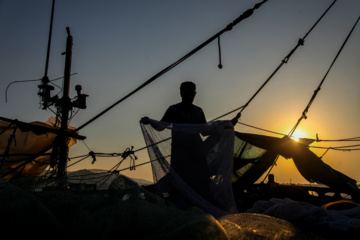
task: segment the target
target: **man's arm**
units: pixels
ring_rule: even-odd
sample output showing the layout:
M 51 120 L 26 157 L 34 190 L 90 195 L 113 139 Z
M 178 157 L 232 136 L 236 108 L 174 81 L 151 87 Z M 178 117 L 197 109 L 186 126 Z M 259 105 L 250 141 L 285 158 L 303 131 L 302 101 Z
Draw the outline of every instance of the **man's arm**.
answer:
M 164 130 L 165 127 L 160 126 L 156 125 L 151 124 L 151 123 L 150 118 L 148 117 L 143 117 L 139 122 L 145 125 L 146 125 L 150 124 L 155 130 L 160 131 Z M 160 121 L 163 122 L 168 122 L 169 124 L 173 121 L 170 119 L 174 118 L 172 116 L 172 109 L 170 106 L 166 111 L 164 115 Z
M 145 125 L 146 125 L 150 124 L 155 130 L 160 131 L 164 130 L 166 128 L 164 127 L 152 124 L 151 123 L 150 118 L 146 117 L 144 117 L 140 120 L 140 124 L 141 123 Z

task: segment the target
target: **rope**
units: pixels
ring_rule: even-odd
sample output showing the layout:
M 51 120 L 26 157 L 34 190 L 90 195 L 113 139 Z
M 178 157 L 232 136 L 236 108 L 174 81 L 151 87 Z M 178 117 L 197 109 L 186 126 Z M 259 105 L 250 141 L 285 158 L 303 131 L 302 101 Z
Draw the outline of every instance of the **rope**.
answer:
M 144 83 L 124 97 L 91 119 L 87 122 L 73 131 L 77 131 L 83 128 L 101 116 L 126 99 L 164 74 L 181 63 L 201 49 L 211 42 L 217 38 L 218 39 L 219 55 L 219 68 L 222 68 L 221 61 L 221 55 L 220 36 L 227 31 L 230 31 L 236 24 L 245 19 L 251 16 L 254 10 L 260 7 L 264 3 L 268 1 L 266 0 L 256 4 L 253 8 L 246 11 L 238 18 L 231 23 L 225 28 L 213 36 L 180 59 L 167 67 L 149 79 Z M 283 59 L 281 63 L 278 67 L 263 84 L 258 90 L 250 99 L 246 104 L 217 118 L 211 121 L 213 121 L 241 109 L 240 114 L 256 96 L 270 80 L 282 66 L 283 64 L 288 62 L 293 53 L 297 50 L 298 47 L 303 45 L 305 39 L 329 10 L 337 0 L 334 1 L 323 14 L 313 26 L 305 35 L 301 40 L 300 38 L 294 49 Z M 144 147 L 135 151 L 129 150 L 127 155 L 124 151 L 123 158 L 117 166 L 116 169 L 117 169 L 125 158 L 130 155 L 133 160 L 132 155 L 136 152 L 148 147 Z M 130 170 L 138 166 L 146 164 L 146 163 L 135 165 L 135 162 L 133 161 L 129 168 Z M 92 155 L 94 163 L 96 153 L 92 152 L 86 158 Z M 70 166 L 74 165 L 75 163 L 71 165 Z
M 125 157 L 130 156 L 136 152 L 141 151 L 159 143 L 169 140 L 170 139 L 165 139 L 151 145 L 140 148 L 136 150 L 132 150 L 132 148 L 130 153 L 129 148 L 122 153 L 96 153 L 90 150 L 90 148 L 86 145 L 84 141 L 82 141 L 90 151 L 88 155 L 83 155 L 72 157 L 71 159 L 81 158 L 81 159 L 68 166 L 68 168 L 90 157 L 90 155 L 93 159 L 93 164 L 96 157 L 117 157 L 122 156 L 123 158 L 120 163 L 116 163 L 116 169 L 120 166 Z M 350 148 L 353 147 L 360 147 L 360 145 L 349 145 L 351 146 L 329 147 L 309 146 L 310 148 L 325 149 L 330 150 L 347 151 L 360 150 L 360 148 Z M 135 165 L 136 156 L 129 161 L 131 161 L 130 166 L 119 170 L 115 170 L 109 171 L 118 173 L 125 170 L 133 170 L 139 166 L 145 165 L 154 161 L 157 161 L 158 159 L 153 160 L 143 163 Z M 317 138 L 315 139 L 311 139 L 317 142 L 329 142 L 360 141 L 360 137 L 354 137 L 342 139 L 325 140 Z M 287 134 L 273 131 L 265 129 L 251 125 L 239 122 L 239 124 L 252 128 L 270 133 L 279 135 L 283 136 L 287 136 Z M 164 157 L 166 158 L 170 156 Z M 114 169 L 115 167 L 111 168 Z
M 334 150 L 345 151 L 360 150 L 360 148 L 353 148 L 356 147 L 360 147 L 360 145 L 347 145 L 347 146 L 331 147 L 325 147 L 313 146 L 309 146 L 313 148 L 324 149 L 329 149 Z
M 258 94 L 272 78 L 283 65 L 283 64 L 288 62 L 293 53 L 297 50 L 298 47 L 304 45 L 304 43 L 305 39 L 316 26 L 320 21 L 327 13 L 329 11 L 336 1 L 336 0 L 333 1 L 333 2 L 326 10 L 316 22 L 305 35 L 303 38 L 299 39 L 297 44 L 290 52 L 282 61 L 278 67 L 275 70 L 268 78 L 248 101 L 242 108 L 239 114 L 243 113 L 242 112 L 250 103 Z
M 101 116 L 123 101 L 143 88 L 172 69 L 190 57 L 217 38 L 224 33 L 231 30 L 237 24 L 241 21 L 251 16 L 254 10 L 260 7 L 264 3 L 268 0 L 264 0 L 261 2 L 256 4 L 253 8 L 246 11 L 223 29 L 213 36 L 204 42 L 184 56 L 155 75 L 146 81 L 134 90 L 113 104 L 104 110 L 76 129 L 75 128 L 74 132 L 78 131 L 94 121 Z
M 242 106 L 233 110 L 222 115 L 210 121 L 211 122 L 212 122 L 228 115 L 234 112 L 240 110 L 238 109 L 243 109 L 245 106 L 246 105 Z M 240 113 L 239 116 L 240 118 Z
M 304 118 L 307 119 L 307 117 L 306 115 L 308 111 L 316 97 L 318 93 L 321 89 L 321 87 L 325 80 L 327 76 L 343 49 L 351 35 L 358 22 L 360 18 L 359 16 L 358 18 L 351 30 L 347 36 L 341 47 L 335 57 L 326 73 L 323 78 L 318 87 L 314 92 L 314 93 L 305 109 L 295 125 L 289 133 L 288 136 L 291 137 L 300 123 Z M 265 177 L 266 178 L 270 173 L 274 166 L 275 166 L 278 159 L 279 158 L 276 158 L 273 164 Z
M 220 36 L 218 38 L 218 45 L 219 57 L 219 61 L 218 68 L 221 69 L 222 69 L 223 65 L 222 67 L 221 58 L 221 49 Z
M 97 119 L 98 118 L 129 97 L 167 72 L 191 56 L 211 42 L 217 38 L 218 39 L 219 57 L 219 63 L 218 67 L 221 68 L 221 52 L 220 37 L 224 32 L 229 31 L 238 23 L 244 19 L 250 17 L 255 9 L 259 8 L 266 0 L 256 4 L 253 8 L 246 11 L 238 18 L 231 23 L 225 28 L 206 41 L 177 61 L 161 71 L 152 77 L 144 83 L 124 97 L 119 100 L 109 107 L 73 131 L 78 131 Z M 295 48 L 286 56 L 278 67 L 258 90 L 250 99 L 246 104 L 219 117 L 212 120 L 213 121 L 223 117 L 241 109 L 239 117 L 241 113 L 249 104 L 256 96 L 282 66 L 283 64 L 288 62 L 293 53 L 297 50 L 298 47 L 304 44 L 305 39 L 330 9 L 337 0 L 334 0 L 333 2 L 312 27 L 310 29 L 303 38 L 299 40 Z M 147 146 L 136 151 L 139 151 L 149 147 Z M 132 169 L 132 167 L 129 168 Z
M 305 37 L 309 35 L 310 32 L 323 17 L 328 11 L 336 1 L 335 0 L 324 13 L 311 29 L 307 33 L 304 38 L 299 40 L 297 45 L 284 59 L 277 69 L 271 75 L 260 88 L 247 103 L 239 108 L 212 120 L 213 121 L 220 118 L 225 116 L 240 109 L 241 109 L 240 114 L 244 110 L 255 97 L 269 81 L 275 73 L 279 70 L 282 65 L 288 61 L 291 56 L 300 45 L 303 45 Z M 298 122 L 289 134 L 290 138 L 297 127 L 302 119 L 302 118 L 306 118 L 306 114 L 317 94 L 320 90 L 322 85 L 326 78 L 330 70 L 334 64 L 343 48 L 347 42 L 350 36 L 358 22 L 360 18 L 360 16 L 356 22 L 352 29 L 348 35 L 336 56 L 331 65 L 314 94 L 309 103 Z M 131 154 L 134 154 L 134 152 L 142 150 L 148 147 L 141 148 L 135 151 L 129 150 L 130 153 L 127 155 L 124 151 L 122 161 L 117 165 L 116 170 L 125 158 Z M 136 166 L 133 157 L 129 168 L 125 168 L 132 170 L 137 166 L 143 165 L 152 162 L 150 161 Z M 264 179 L 268 176 L 271 171 L 276 164 L 278 157 L 277 157 Z M 270 131 L 259 128 L 257 129 L 266 131 L 277 134 L 283 135 L 283 134 Z M 95 155 L 92 151 L 92 156 L 95 161 Z M 254 127 L 249 125 L 241 123 L 242 124 L 250 127 Z M 333 149 L 338 149 L 342 147 L 338 147 L 336 148 L 330 148 Z M 79 127 L 79 129 L 83 127 Z M 121 169 L 124 170 L 126 169 Z
M 272 131 L 257 127 L 243 123 L 239 122 L 239 124 L 249 127 L 259 130 L 275 134 L 285 136 L 287 135 L 285 134 Z
M 324 140 L 320 139 L 322 140 L 318 139 L 315 141 L 319 142 L 334 142 L 349 141 L 360 141 L 360 137 L 356 137 L 354 138 L 341 139 L 331 140 Z
M 308 111 L 316 97 L 318 93 L 321 89 L 321 87 L 325 80 L 328 74 L 332 68 L 338 57 L 342 51 L 347 42 L 356 26 L 360 18 L 359 16 L 357 20 L 351 30 L 347 36 L 338 52 L 332 62 L 329 68 L 323 78 L 318 87 L 314 92 L 314 93 L 305 109 L 304 110 L 301 116 L 289 134 L 289 136 L 290 138 L 300 123 L 303 119 L 307 119 L 307 117 L 306 115 Z
M 355 141 L 360 141 L 360 137 L 356 137 L 341 139 L 326 140 L 320 139 L 318 138 L 318 134 L 316 139 L 310 139 L 317 142 L 340 142 L 344 141 L 348 142 Z M 269 130 L 268 130 L 254 126 L 247 124 L 239 122 L 239 124 L 249 127 L 259 130 L 275 134 L 285 136 L 287 136 L 287 134 L 277 132 Z M 311 138 L 307 138 L 309 139 Z
M 79 160 L 67 166 L 67 168 L 68 168 L 84 160 L 88 158 L 90 154 L 89 155 L 83 156 L 82 159 Z

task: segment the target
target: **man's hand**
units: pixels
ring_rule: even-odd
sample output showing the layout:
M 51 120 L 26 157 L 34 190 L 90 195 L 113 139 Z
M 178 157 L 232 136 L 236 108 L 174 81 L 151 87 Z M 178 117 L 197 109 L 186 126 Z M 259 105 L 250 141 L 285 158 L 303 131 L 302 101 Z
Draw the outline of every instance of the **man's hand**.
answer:
M 150 121 L 149 117 L 143 117 L 142 119 L 141 117 L 140 123 L 145 124 L 143 125 L 147 125 L 151 122 Z

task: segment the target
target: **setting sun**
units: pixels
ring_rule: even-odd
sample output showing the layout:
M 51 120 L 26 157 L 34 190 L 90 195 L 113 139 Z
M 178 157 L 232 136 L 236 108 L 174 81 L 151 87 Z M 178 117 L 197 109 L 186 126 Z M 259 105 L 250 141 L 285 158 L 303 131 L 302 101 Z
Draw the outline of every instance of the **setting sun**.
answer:
M 306 135 L 303 131 L 299 130 L 296 130 L 291 138 L 296 141 L 299 142 L 300 137 L 301 138 L 305 138 L 306 136 Z

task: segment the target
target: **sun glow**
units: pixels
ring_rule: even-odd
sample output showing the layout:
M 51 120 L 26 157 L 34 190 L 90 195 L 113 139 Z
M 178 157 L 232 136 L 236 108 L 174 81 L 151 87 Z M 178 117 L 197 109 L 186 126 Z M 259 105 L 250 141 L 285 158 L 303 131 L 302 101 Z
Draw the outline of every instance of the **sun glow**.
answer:
M 306 136 L 305 132 L 304 132 L 300 130 L 296 130 L 292 136 L 291 138 L 296 141 L 299 142 L 299 139 L 302 138 L 306 138 Z

